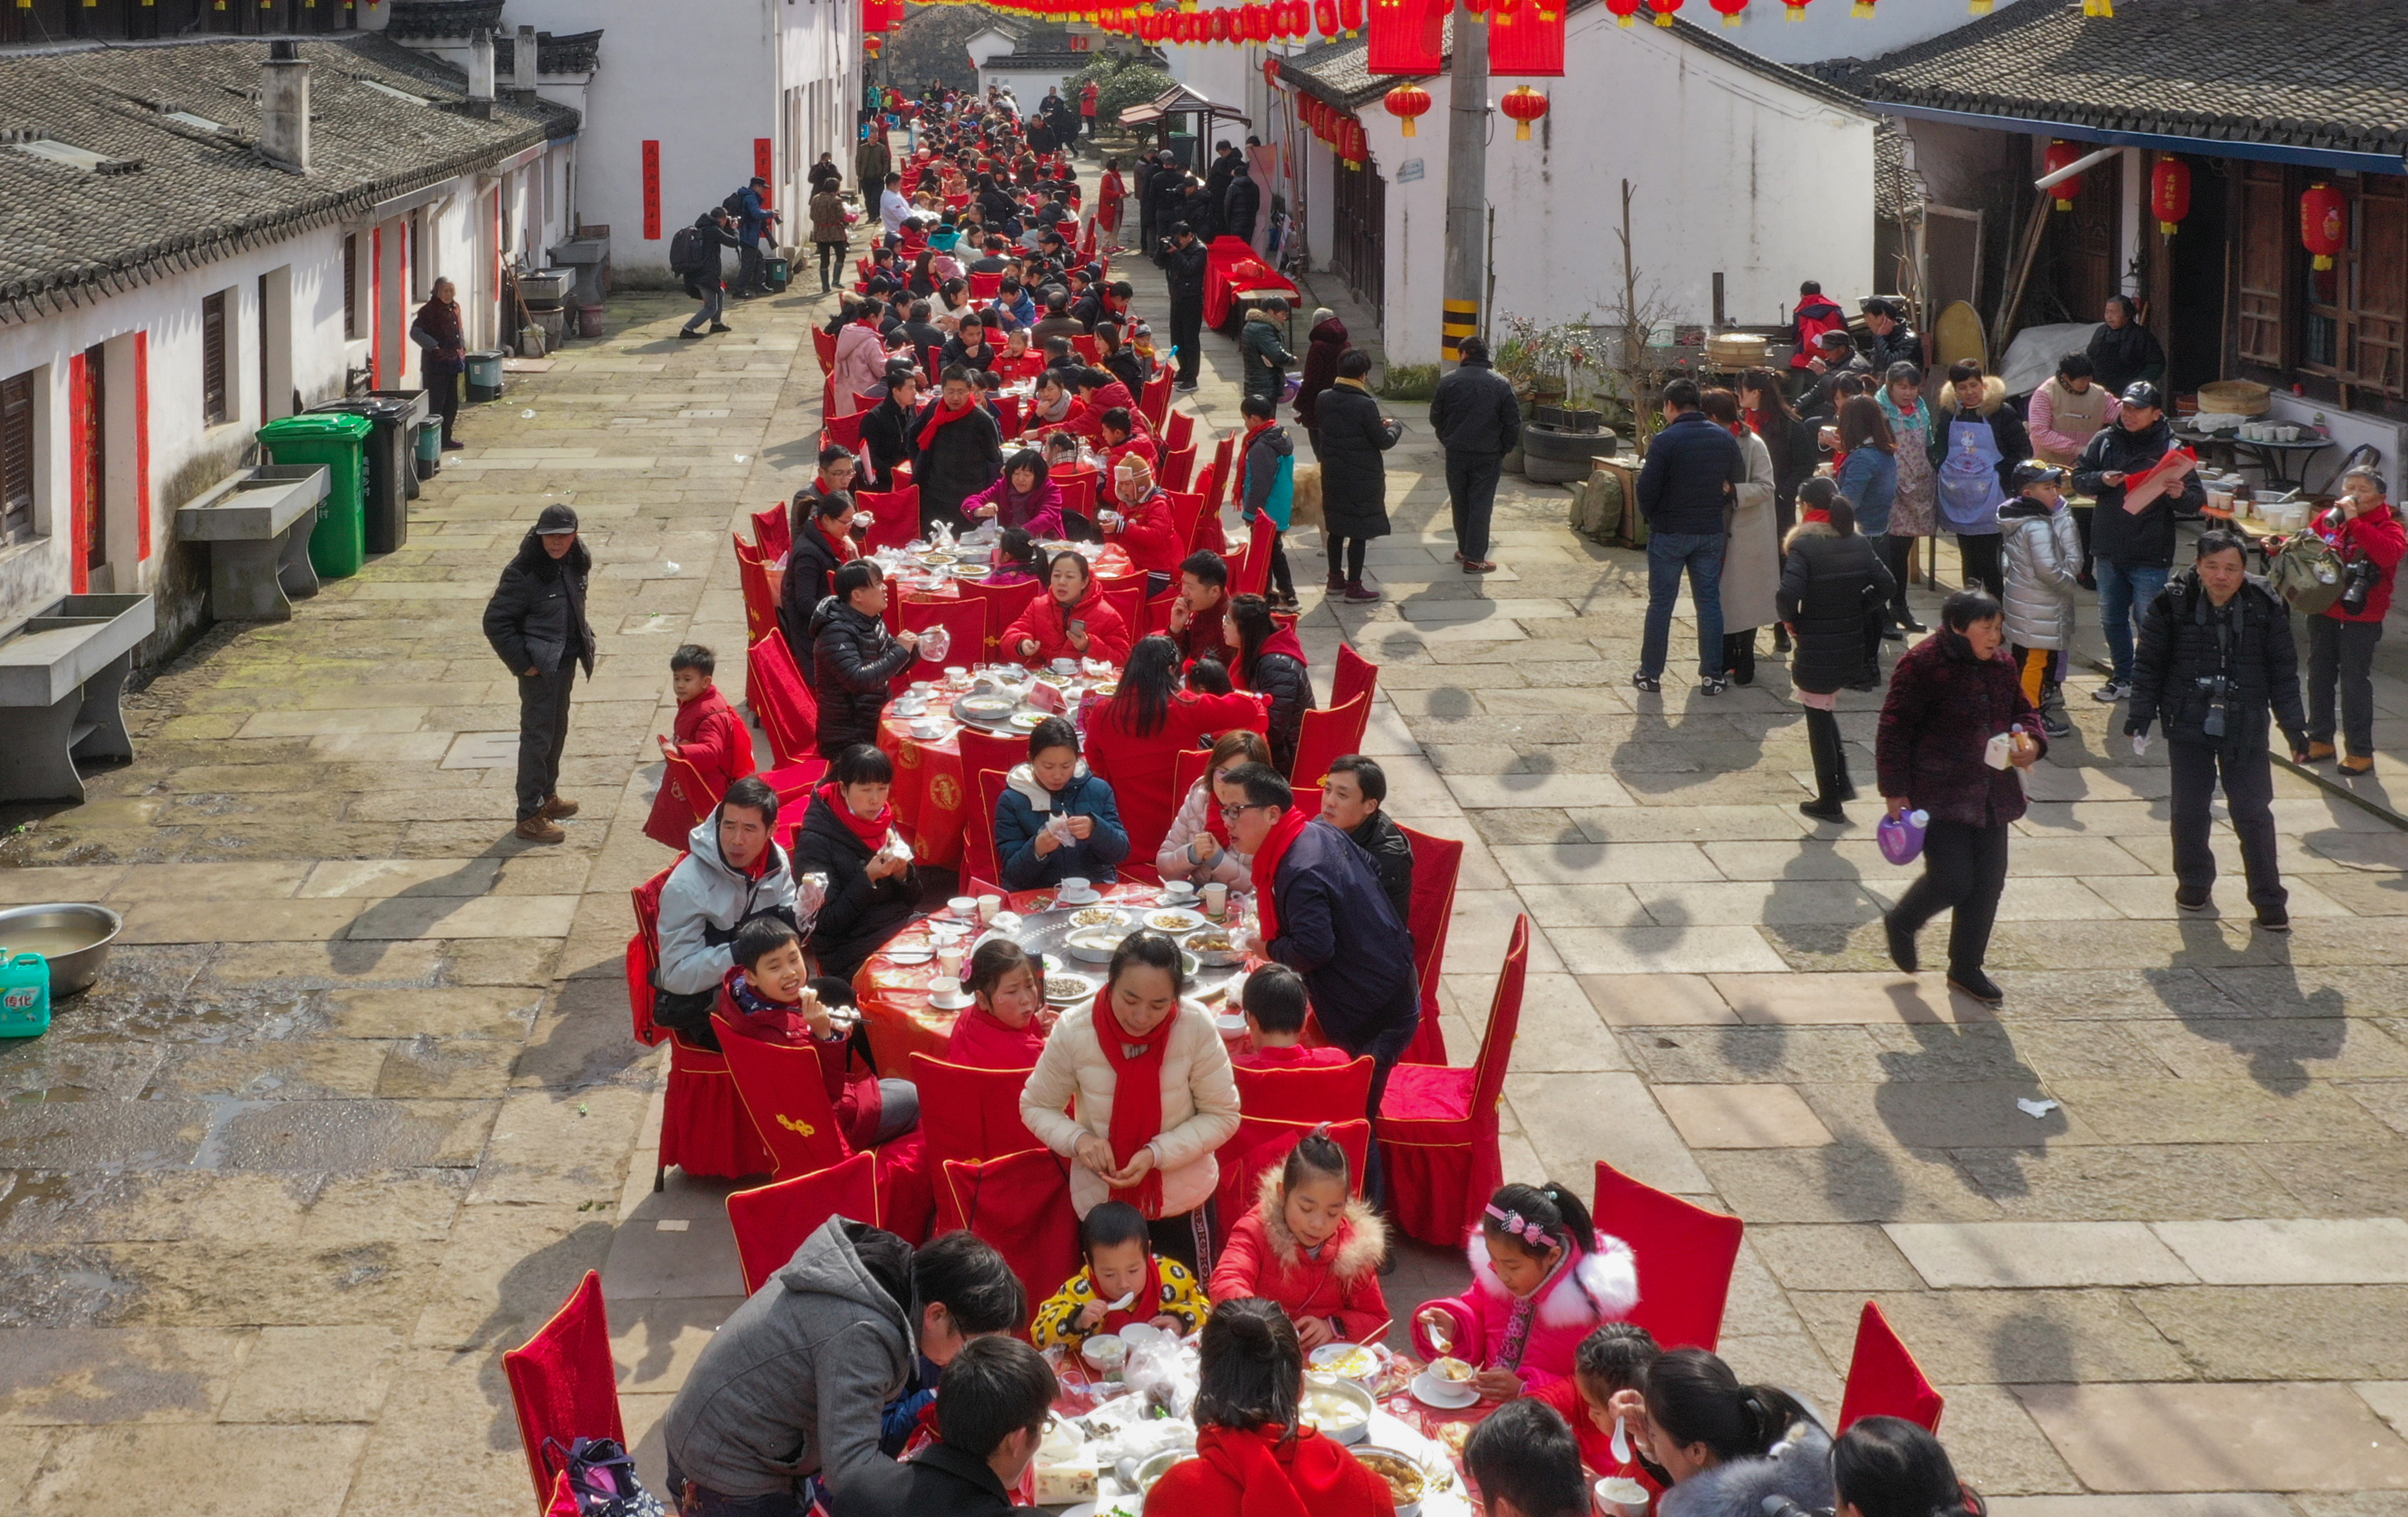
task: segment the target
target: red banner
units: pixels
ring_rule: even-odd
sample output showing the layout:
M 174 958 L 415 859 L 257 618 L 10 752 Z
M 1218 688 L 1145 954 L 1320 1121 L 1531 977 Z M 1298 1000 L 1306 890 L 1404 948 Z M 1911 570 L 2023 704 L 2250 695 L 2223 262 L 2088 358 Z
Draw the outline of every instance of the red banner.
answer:
M 1535 0 L 1523 0 L 1510 8 L 1492 8 L 1489 29 L 1491 76 L 1504 77 L 1563 77 L 1566 73 L 1566 21 L 1560 6 L 1551 20 L 1542 19 Z
M 147 327 L 134 333 L 134 408 L 138 557 L 146 562 L 153 551 L 153 508 L 150 496 L 149 347 Z M 263 395 L 262 413 L 267 411 L 266 399 Z
M 657 240 L 662 236 L 660 145 L 657 139 L 645 139 L 641 145 L 641 171 L 643 236 L 646 240 Z
M 773 138 L 758 137 L 753 142 L 753 175 L 766 182 L 761 194 L 764 209 L 770 208 L 774 178 L 774 162 Z
M 1367 65 L 1372 76 L 1431 76 L 1445 70 L 1441 27 L 1449 7 L 1445 0 L 1372 0 L 1369 21 L 1369 49 Z

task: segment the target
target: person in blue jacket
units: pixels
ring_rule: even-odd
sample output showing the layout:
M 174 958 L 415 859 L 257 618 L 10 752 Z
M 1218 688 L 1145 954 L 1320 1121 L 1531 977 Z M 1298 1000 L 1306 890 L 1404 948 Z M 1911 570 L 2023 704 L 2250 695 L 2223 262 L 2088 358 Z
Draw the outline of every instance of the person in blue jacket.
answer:
M 1117 881 L 1116 867 L 1127 858 L 1131 844 L 1109 783 L 1088 772 L 1080 757 L 1077 730 L 1066 718 L 1048 717 L 1030 733 L 1028 762 L 1012 767 L 998 804 L 995 825 L 996 853 L 1004 888 L 1016 891 L 1054 886 L 1067 878 L 1084 878 L 1097 886 Z

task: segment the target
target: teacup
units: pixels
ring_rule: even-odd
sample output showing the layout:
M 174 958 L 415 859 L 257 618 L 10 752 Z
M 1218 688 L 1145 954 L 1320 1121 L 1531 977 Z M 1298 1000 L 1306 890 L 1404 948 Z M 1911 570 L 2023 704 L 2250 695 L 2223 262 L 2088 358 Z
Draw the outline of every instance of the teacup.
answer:
M 982 922 L 991 925 L 1005 905 L 1001 894 L 983 894 L 977 897 L 976 905 Z
M 979 901 L 976 897 L 967 896 L 951 897 L 947 903 L 948 909 L 956 917 L 966 921 L 979 910 Z
M 1065 877 L 1061 881 L 1061 890 L 1064 894 L 1082 895 L 1090 891 L 1090 880 L 1081 877 Z
M 961 992 L 961 981 L 957 973 L 931 977 L 929 987 L 932 998 L 943 1001 L 952 1001 L 959 998 Z

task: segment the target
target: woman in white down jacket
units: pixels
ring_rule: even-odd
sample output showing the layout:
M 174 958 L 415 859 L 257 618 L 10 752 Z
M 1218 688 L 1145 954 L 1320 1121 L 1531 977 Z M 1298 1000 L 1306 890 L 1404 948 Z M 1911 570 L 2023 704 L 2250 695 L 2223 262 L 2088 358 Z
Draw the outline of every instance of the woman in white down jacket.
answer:
M 1775 597 L 1782 573 L 1782 554 L 1776 513 L 1774 468 L 1767 444 L 1742 421 L 1735 393 L 1718 387 L 1703 392 L 1700 408 L 1710 419 L 1733 432 L 1746 464 L 1746 481 L 1734 487 L 1733 497 L 1725 513 L 1727 536 L 1720 589 L 1725 636 L 1724 662 L 1728 678 L 1740 686 L 1753 683 L 1757 629 L 1778 623 Z
M 2085 557 L 2077 523 L 2063 500 L 2068 470 L 2036 459 L 2018 465 L 2012 475 L 2019 494 L 2000 508 L 2005 565 L 2005 628 L 2026 696 L 2042 711 L 2044 729 L 2051 737 L 2068 737 L 2073 730 L 2064 712 L 2061 685 L 2074 633 L 2075 595 Z
M 1228 1054 L 1208 1012 L 1186 999 L 1179 947 L 1161 933 L 1141 931 L 1125 938 L 1111 961 L 1106 985 L 1091 1006 L 1063 1014 L 1021 1094 L 1021 1114 L 1034 1136 L 1056 1154 L 1071 1160 L 1069 1185 L 1073 1206 L 1081 1218 L 1108 1198 L 1138 1205 L 1149 1223 L 1154 1246 L 1205 1278 L 1211 1273 L 1211 1203 L 1220 1181 L 1214 1152 L 1237 1134 L 1241 1114 Z

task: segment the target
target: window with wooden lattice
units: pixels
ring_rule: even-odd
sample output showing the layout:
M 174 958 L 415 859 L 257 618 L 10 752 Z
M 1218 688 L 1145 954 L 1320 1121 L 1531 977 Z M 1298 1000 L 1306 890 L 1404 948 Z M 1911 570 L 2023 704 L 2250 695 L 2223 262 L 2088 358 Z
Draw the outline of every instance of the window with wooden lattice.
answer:
M 2408 393 L 2408 365 L 2403 365 L 2403 343 L 2408 341 L 2408 185 L 2392 176 L 2369 176 L 2354 181 L 2344 177 L 2330 180 L 2348 199 L 2347 236 L 2330 269 L 2315 270 L 2304 260 L 2300 266 L 2302 326 L 2301 369 L 2396 397 Z

